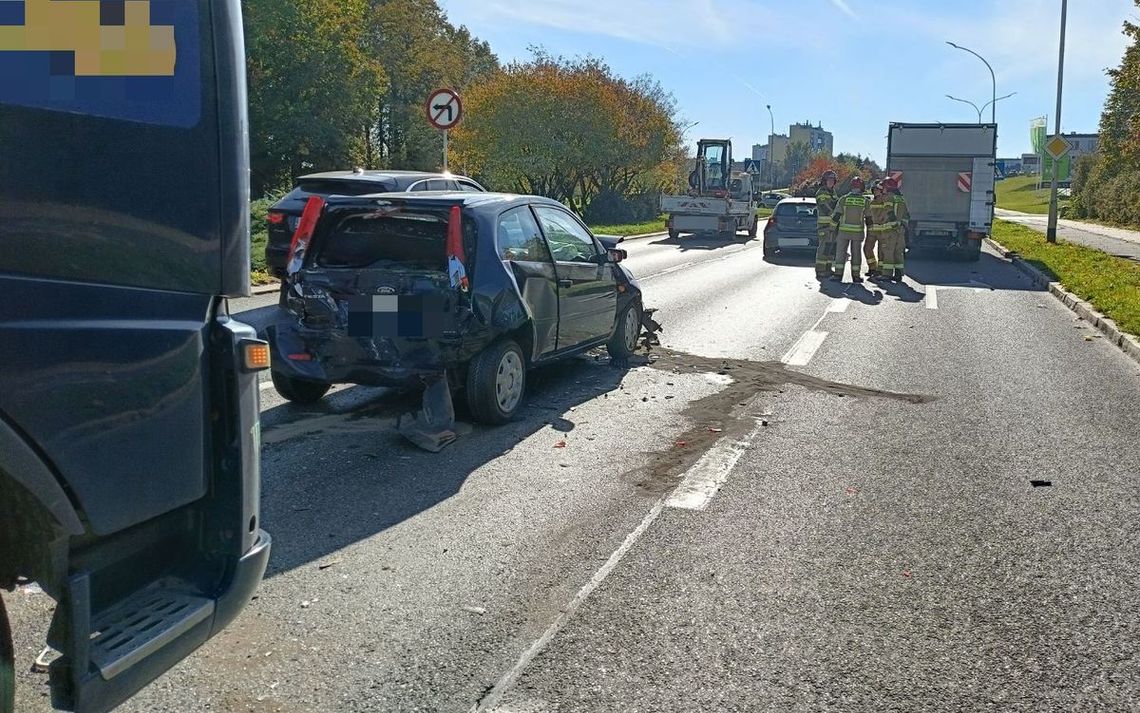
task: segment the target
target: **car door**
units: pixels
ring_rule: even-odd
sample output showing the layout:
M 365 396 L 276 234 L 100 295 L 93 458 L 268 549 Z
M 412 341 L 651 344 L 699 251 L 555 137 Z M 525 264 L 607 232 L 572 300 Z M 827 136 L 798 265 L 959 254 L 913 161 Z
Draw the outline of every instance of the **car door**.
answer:
M 521 296 L 532 316 L 535 334 L 534 357 L 539 357 L 557 350 L 559 303 L 557 277 L 551 255 L 534 218 L 528 207 L 524 206 L 504 212 L 498 219 L 496 234 L 496 247 L 499 257 L 514 275 Z
M 545 205 L 535 205 L 534 211 L 552 255 L 558 282 L 560 312 L 558 334 L 558 349 L 566 349 L 607 337 L 611 334 L 616 317 L 617 301 L 617 286 L 612 266 L 600 260 L 604 252 L 589 232 L 574 216 L 564 209 Z

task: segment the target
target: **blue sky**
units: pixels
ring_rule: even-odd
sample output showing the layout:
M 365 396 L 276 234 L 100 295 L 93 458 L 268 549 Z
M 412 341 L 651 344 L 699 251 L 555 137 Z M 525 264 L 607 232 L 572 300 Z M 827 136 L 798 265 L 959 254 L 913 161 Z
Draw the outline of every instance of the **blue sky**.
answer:
M 440 0 L 450 19 L 488 41 L 502 61 L 529 58 L 528 46 L 541 45 L 554 54 L 601 56 L 623 77 L 650 73 L 675 95 L 686 123 L 701 122 L 687 136 L 732 137 L 738 159 L 748 154 L 753 143 L 765 143 L 770 123 L 766 105 L 771 103 L 778 134 L 796 121 L 820 122 L 835 135 L 836 151 L 858 152 L 883 162 L 886 151 L 886 128 L 890 121 L 974 122 L 977 116 L 973 108 L 944 98 L 947 93 L 983 104 L 991 97 L 991 78 L 982 61 L 944 44 L 948 40 L 972 49 L 990 60 L 997 76 L 997 96 L 1017 92 L 1016 96 L 998 103 L 999 152 L 1003 157 L 1029 151 L 1029 121 L 1035 117 L 1054 114 L 1061 0 Z M 1104 69 L 1118 65 L 1127 41 L 1120 28 L 1126 18 L 1140 23 L 1140 10 L 1132 0 L 1070 0 L 1062 130 L 1095 132 L 1108 87 Z

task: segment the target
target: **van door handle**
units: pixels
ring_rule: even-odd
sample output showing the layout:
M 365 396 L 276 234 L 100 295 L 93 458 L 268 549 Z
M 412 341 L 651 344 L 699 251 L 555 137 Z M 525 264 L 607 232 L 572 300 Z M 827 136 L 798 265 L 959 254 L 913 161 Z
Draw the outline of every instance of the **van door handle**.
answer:
M 569 288 L 573 287 L 573 281 L 569 279 L 560 279 L 558 282 L 558 286 L 561 288 Z

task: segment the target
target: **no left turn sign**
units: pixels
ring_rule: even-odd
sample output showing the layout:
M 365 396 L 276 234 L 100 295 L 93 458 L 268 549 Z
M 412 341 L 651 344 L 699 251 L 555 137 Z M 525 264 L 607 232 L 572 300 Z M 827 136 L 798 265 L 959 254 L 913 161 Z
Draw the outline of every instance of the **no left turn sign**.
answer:
M 450 89 L 437 89 L 429 95 L 426 106 L 427 116 L 430 123 L 438 129 L 447 130 L 456 126 L 462 117 L 462 102 L 458 94 Z

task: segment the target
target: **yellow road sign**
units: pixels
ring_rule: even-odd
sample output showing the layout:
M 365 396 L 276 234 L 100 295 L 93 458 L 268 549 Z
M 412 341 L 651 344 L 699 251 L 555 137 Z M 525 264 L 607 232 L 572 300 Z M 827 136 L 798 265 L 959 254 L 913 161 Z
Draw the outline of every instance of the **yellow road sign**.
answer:
M 1071 151 L 1072 145 L 1066 139 L 1059 135 L 1055 135 L 1049 140 L 1045 147 L 1050 156 L 1057 160 L 1061 158 Z

